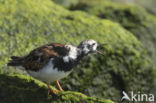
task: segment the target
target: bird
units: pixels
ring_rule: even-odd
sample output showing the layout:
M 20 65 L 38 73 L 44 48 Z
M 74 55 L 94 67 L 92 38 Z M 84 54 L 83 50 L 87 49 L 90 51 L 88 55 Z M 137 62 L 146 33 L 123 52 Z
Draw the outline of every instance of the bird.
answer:
M 56 82 L 57 88 L 58 86 L 59 91 L 63 91 L 62 87 L 60 85 L 59 80 L 68 76 L 73 70 L 73 69 L 79 62 L 81 60 L 86 56 L 90 54 L 96 54 L 105 55 L 97 50 L 97 48 L 101 45 L 96 42 L 97 41 L 90 39 L 86 39 L 88 40 L 84 40 L 77 46 L 75 46 L 67 44 L 55 43 L 46 44 L 37 48 L 36 48 L 33 50 L 28 54 L 24 56 L 11 56 L 11 60 L 6 64 L 9 66 L 19 66 L 24 68 L 30 76 L 34 77 L 34 78 L 39 80 L 42 81 L 47 84 L 48 88 L 48 96 L 50 92 L 57 95 L 57 91 L 50 88 L 49 82 Z

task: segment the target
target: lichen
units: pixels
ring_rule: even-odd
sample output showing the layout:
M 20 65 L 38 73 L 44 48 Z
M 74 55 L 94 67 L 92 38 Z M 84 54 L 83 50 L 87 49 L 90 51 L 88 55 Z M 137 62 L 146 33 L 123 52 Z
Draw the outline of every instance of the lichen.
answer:
M 48 89 L 45 84 L 30 77 L 31 76 L 15 75 L 8 75 L 0 74 L 0 99 L 1 103 L 81 103 L 115 103 L 110 100 L 104 100 L 97 98 L 89 97 L 81 93 L 69 91 L 63 92 L 58 92 L 58 94 L 56 95 L 52 95 L 52 93 L 49 97 L 47 94 Z M 56 88 L 52 87 L 50 87 L 54 89 Z
M 116 3 L 106 0 L 97 0 L 99 1 L 92 0 L 88 0 L 75 4 L 68 8 L 71 10 L 80 10 L 84 11 L 88 13 L 104 19 L 108 19 L 119 23 L 126 29 L 131 32 L 140 40 L 147 50 L 149 55 L 150 55 L 150 59 L 151 57 L 156 65 L 156 45 L 155 47 L 156 41 L 156 28 L 155 30 L 156 24 L 156 17 L 152 15 L 142 8 L 134 5 L 122 4 Z

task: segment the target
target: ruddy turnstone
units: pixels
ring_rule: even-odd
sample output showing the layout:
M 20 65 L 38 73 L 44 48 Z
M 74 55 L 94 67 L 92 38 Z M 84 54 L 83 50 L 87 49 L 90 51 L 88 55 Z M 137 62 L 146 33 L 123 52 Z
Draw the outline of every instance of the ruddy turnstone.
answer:
M 8 66 L 20 66 L 24 67 L 27 72 L 33 77 L 37 79 L 45 82 L 49 88 L 48 93 L 51 92 L 55 94 L 58 93 L 50 88 L 49 83 L 50 82 L 56 81 L 57 86 L 60 91 L 63 91 L 58 81 L 59 80 L 65 77 L 71 73 L 73 69 L 73 67 L 77 65 L 78 63 L 83 57 L 89 55 L 87 54 L 95 53 L 103 55 L 101 52 L 97 51 L 97 49 L 98 45 L 96 41 L 92 40 L 84 40 L 76 47 L 71 45 L 67 45 L 58 43 L 53 43 L 44 45 L 31 51 L 28 55 L 20 57 L 16 56 L 12 56 L 10 61 L 8 62 Z

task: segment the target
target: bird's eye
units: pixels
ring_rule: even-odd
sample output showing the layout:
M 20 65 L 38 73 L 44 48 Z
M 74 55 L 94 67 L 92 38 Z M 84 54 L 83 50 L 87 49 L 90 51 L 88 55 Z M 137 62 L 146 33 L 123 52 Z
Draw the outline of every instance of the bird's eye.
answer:
M 95 45 L 95 43 L 94 43 L 91 45 Z
M 91 45 L 87 45 L 88 48 L 91 48 L 93 46 Z

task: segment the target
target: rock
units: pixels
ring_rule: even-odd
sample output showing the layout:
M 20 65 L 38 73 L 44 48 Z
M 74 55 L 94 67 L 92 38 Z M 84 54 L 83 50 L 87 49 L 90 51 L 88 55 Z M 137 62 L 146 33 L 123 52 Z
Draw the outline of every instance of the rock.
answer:
M 72 6 L 68 8 L 71 10 L 82 10 L 87 12 L 90 14 L 95 15 L 101 18 L 105 19 L 109 19 L 116 22 L 120 23 L 123 27 L 133 33 L 143 44 L 147 50 L 149 55 L 150 55 L 150 58 L 152 58 L 156 66 L 156 35 L 156 28 L 155 30 L 156 24 L 156 17 L 147 12 L 142 8 L 137 6 L 125 4 L 121 4 L 115 3 L 105 0 L 97 0 L 99 1 L 91 0 L 87 0 L 89 1 L 77 3 L 76 5 L 72 5 Z
M 4 66 L 8 61 L 11 55 L 21 56 L 27 54 L 33 49 L 46 43 L 56 42 L 69 44 L 78 45 L 80 41 L 87 39 L 93 39 L 100 43 L 105 43 L 109 44 L 99 49 L 99 50 L 105 54 L 105 56 L 93 55 L 85 58 L 75 69 L 70 76 L 60 81 L 63 86 L 64 90 L 70 90 L 74 91 L 81 92 L 89 96 L 94 96 L 96 97 L 110 99 L 115 101 L 119 101 L 122 96 L 121 94 L 123 90 L 127 92 L 132 90 L 135 91 L 139 91 L 144 93 L 151 91 L 154 87 L 154 74 L 155 72 L 151 60 L 148 56 L 145 49 L 142 46 L 140 42 L 133 34 L 126 30 L 117 23 L 115 23 L 109 20 L 103 20 L 96 17 L 80 11 L 73 12 L 65 9 L 62 7 L 55 4 L 50 0 L 2 0 L 0 3 L 1 10 L 0 8 L 0 38 L 4 38 L 0 42 L 0 63 L 1 73 L 9 74 L 11 73 L 16 75 L 21 74 L 28 75 L 24 72 L 22 70 L 11 67 Z
M 48 97 L 47 93 L 48 89 L 46 85 L 43 83 L 32 78 L 28 76 L 18 75 L 8 75 L 0 74 L 0 99 L 1 103 L 115 103 L 109 100 L 103 100 L 98 98 L 88 97 L 85 95 L 81 93 L 69 91 L 63 92 L 58 92 L 58 95 L 51 95 Z M 55 89 L 54 87 L 51 88 Z

